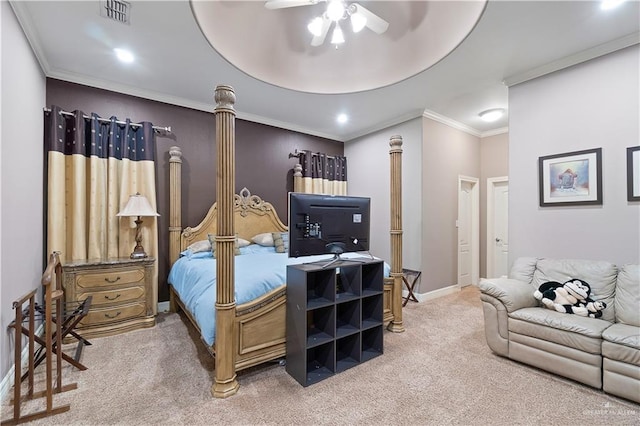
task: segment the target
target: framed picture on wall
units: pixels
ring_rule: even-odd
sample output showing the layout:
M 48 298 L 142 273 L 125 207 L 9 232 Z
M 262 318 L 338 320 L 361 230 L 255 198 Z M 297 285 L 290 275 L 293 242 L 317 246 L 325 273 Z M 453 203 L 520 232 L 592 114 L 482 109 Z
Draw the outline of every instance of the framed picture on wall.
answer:
M 640 201 L 640 146 L 627 147 L 627 201 Z
M 593 149 L 539 157 L 539 201 L 541 207 L 585 205 L 602 205 L 602 166 L 601 162 L 602 148 Z

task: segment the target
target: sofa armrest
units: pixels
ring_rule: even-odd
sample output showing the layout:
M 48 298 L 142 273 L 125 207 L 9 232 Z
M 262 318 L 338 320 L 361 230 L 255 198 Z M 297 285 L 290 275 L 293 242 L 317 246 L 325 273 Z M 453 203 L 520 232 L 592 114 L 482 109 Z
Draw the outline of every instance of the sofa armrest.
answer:
M 522 308 L 539 306 L 538 300 L 533 295 L 534 291 L 531 286 L 519 280 L 506 278 L 500 278 L 484 279 L 480 280 L 478 287 L 482 293 L 489 295 L 499 300 L 505 307 L 509 313 Z

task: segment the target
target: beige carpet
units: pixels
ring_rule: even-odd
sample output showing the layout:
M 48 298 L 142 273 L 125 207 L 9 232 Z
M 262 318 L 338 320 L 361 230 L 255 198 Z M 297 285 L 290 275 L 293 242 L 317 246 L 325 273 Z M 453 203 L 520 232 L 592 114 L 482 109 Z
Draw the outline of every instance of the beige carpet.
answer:
M 385 332 L 383 355 L 314 385 L 304 388 L 286 373 L 285 368 L 274 363 L 239 374 L 240 389 L 237 395 L 223 400 L 211 398 L 212 363 L 198 337 L 178 314 L 160 315 L 157 327 L 91 341 L 93 345 L 86 348 L 81 361 L 90 368 L 83 372 L 65 370 L 65 383 L 78 382 L 78 389 L 56 396 L 54 405 L 71 403 L 70 412 L 39 420 L 33 424 L 86 425 L 218 424 L 227 425 L 284 424 L 288 425 L 347 424 L 377 425 L 508 424 L 640 425 L 640 406 L 579 384 L 494 355 L 484 341 L 482 310 L 476 287 L 467 287 L 461 292 L 428 302 L 408 304 L 404 311 L 405 332 L 398 334 Z M 8 401 L 2 401 L 2 420 L 9 418 L 12 414 Z M 28 409 L 43 409 L 33 404 L 29 402 Z

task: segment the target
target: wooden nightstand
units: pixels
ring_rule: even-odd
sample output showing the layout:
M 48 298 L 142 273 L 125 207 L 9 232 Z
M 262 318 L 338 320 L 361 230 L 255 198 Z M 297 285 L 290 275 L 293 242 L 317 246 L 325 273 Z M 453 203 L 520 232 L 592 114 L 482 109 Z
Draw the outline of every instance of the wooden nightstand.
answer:
M 135 259 L 119 258 L 115 259 L 106 259 L 71 261 L 63 265 L 63 282 L 66 302 L 71 305 L 93 296 L 89 312 L 76 328 L 76 332 L 86 338 L 113 335 L 136 329 L 154 327 L 157 301 L 153 281 L 153 272 L 154 258 Z

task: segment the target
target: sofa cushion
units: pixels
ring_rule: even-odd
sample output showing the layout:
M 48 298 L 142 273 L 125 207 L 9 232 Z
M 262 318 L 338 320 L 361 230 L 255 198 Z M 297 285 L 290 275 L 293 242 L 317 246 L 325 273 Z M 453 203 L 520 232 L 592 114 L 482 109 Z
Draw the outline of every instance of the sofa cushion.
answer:
M 615 308 L 616 322 L 630 325 L 640 327 L 640 265 L 633 265 L 629 264 L 621 267 L 618 274 L 614 307 Z
M 594 354 L 600 354 L 602 334 L 611 324 L 603 320 L 562 313 L 539 307 L 533 308 L 524 308 L 509 314 L 509 331 L 553 342 Z
M 504 305 L 508 312 L 512 312 L 522 308 L 537 306 L 538 302 L 535 298 L 530 290 L 529 286 L 522 281 L 508 278 L 496 278 L 488 279 L 482 278 L 478 285 L 481 292 L 497 299 Z
M 603 301 L 607 304 L 607 308 L 603 310 L 602 319 L 614 323 L 615 315 L 614 297 L 616 289 L 616 283 L 618 268 L 610 262 L 602 261 L 571 259 L 560 260 L 550 259 L 541 259 L 537 262 L 536 269 L 533 276 L 532 286 L 536 289 L 542 284 L 549 281 L 555 281 L 563 283 L 572 278 L 586 281 L 591 286 L 591 298 L 595 300 Z
M 602 335 L 603 340 L 620 345 L 623 345 L 636 350 L 640 351 L 640 328 L 633 326 L 617 323 L 619 324 L 614 324 L 605 330 Z
M 516 279 L 525 283 L 530 284 L 533 278 L 533 275 L 536 269 L 536 265 L 539 259 L 534 257 L 520 257 L 515 260 L 513 264 L 509 273 L 509 278 Z

